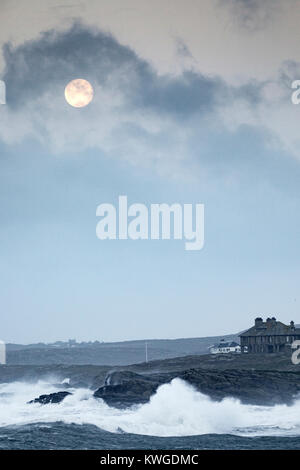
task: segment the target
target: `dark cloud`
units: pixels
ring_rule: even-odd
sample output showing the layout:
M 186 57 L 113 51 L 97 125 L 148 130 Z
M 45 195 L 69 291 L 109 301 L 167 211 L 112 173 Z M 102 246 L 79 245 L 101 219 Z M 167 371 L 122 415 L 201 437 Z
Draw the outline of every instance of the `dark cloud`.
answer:
M 121 44 L 111 35 L 78 23 L 65 32 L 50 31 L 17 47 L 7 44 L 4 49 L 5 67 L 4 79 L 7 85 L 7 103 L 0 119 L 0 139 L 9 144 L 23 141 L 28 137 L 40 142 L 51 152 L 62 154 L 78 153 L 88 149 L 97 149 L 101 155 L 126 161 L 134 165 L 155 168 L 158 172 L 176 176 L 184 174 L 194 175 L 198 162 L 202 169 L 220 168 L 218 161 L 228 146 L 226 139 L 240 140 L 239 127 L 245 125 L 269 139 L 260 116 L 265 83 L 253 81 L 234 87 L 217 76 L 206 76 L 191 68 L 178 75 L 160 74 L 147 62 L 128 47 Z M 93 104 L 78 112 L 66 104 L 63 94 L 66 84 L 72 79 L 81 77 L 90 80 L 96 90 Z M 232 172 L 229 154 L 226 163 L 228 172 Z M 182 43 L 183 55 L 189 54 Z
M 130 48 L 122 45 L 110 35 L 97 30 L 92 30 L 78 23 L 69 30 L 64 32 L 49 31 L 45 33 L 39 38 L 25 43 L 15 48 L 10 44 L 4 45 L 4 55 L 6 66 L 3 78 L 7 85 L 7 104 L 13 108 L 20 108 L 26 101 L 36 99 L 52 87 L 63 88 L 70 79 L 81 77 L 98 84 L 104 89 L 121 92 L 126 101 L 128 109 L 142 109 L 155 111 L 161 114 L 166 113 L 173 117 L 186 117 L 198 114 L 212 112 L 217 104 L 222 100 L 229 99 L 233 96 L 243 97 L 251 102 L 255 103 L 259 97 L 259 87 L 243 87 L 239 89 L 232 89 L 226 85 L 224 81 L 217 77 L 208 77 L 194 71 L 186 71 L 179 76 L 159 76 L 153 68 Z
M 181 38 L 177 38 L 176 43 L 176 48 L 178 56 L 184 57 L 184 58 L 188 57 L 189 58 L 193 58 L 191 52 L 185 43 Z
M 7 85 L 8 105 L 19 107 L 27 100 L 35 98 L 48 89 L 50 84 L 64 84 L 75 77 L 83 76 L 90 80 L 100 82 L 104 87 L 107 83 L 110 75 L 117 70 L 122 74 L 125 67 L 129 67 L 133 70 L 138 64 L 141 69 L 148 66 L 141 63 L 130 49 L 121 45 L 110 35 L 86 29 L 79 24 L 75 24 L 70 30 L 60 33 L 53 31 L 45 32 L 36 40 L 29 41 L 16 48 L 9 44 L 4 45 L 4 57 L 6 66 L 4 76 Z
M 232 15 L 238 22 L 242 27 L 247 29 L 251 31 L 259 29 L 263 29 L 278 10 L 281 4 L 280 0 L 218 0 L 223 6 L 231 8 Z

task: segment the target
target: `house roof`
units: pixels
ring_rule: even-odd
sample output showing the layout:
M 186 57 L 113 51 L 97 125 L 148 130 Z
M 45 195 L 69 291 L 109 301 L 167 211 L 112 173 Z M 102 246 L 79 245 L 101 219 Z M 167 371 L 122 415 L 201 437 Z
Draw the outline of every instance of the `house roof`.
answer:
M 240 346 L 239 344 L 233 341 L 231 342 L 222 342 L 224 341 L 220 342 L 220 343 L 213 346 L 210 348 L 222 348 L 235 347 Z
M 262 336 L 285 335 L 300 335 L 300 328 L 293 328 L 289 325 L 286 325 L 279 321 L 268 321 L 264 322 L 261 322 L 261 324 L 257 326 L 254 326 L 240 334 L 239 337 L 256 336 Z

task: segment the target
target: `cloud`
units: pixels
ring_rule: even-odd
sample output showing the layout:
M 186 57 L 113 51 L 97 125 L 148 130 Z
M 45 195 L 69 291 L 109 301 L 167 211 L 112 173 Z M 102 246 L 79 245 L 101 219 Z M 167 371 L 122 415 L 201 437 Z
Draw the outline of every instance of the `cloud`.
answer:
M 218 78 L 206 77 L 188 70 L 179 77 L 166 76 L 159 76 L 149 64 L 136 55 L 133 50 L 120 44 L 111 36 L 102 32 L 85 28 L 78 23 L 65 33 L 59 33 L 52 31 L 45 33 L 39 40 L 26 42 L 24 45 L 14 48 L 9 44 L 4 45 L 4 55 L 6 66 L 3 78 L 7 84 L 7 99 L 9 107 L 17 109 L 23 106 L 30 101 L 37 100 L 51 88 L 63 86 L 74 77 L 84 76 L 92 82 L 100 86 L 103 91 L 114 91 L 121 94 L 128 107 L 132 109 L 136 108 L 172 115 L 173 117 L 197 113 L 206 112 L 215 105 L 217 95 L 225 90 L 225 84 Z
M 250 31 L 253 31 L 265 28 L 269 22 L 273 19 L 275 15 L 279 13 L 282 5 L 282 0 L 263 0 L 265 1 L 257 0 L 219 0 L 221 4 L 230 8 L 232 17 L 236 20 L 238 25 Z
M 229 133 L 233 138 L 239 127 L 245 125 L 259 129 L 259 135 L 266 129 L 266 136 L 270 142 L 270 134 L 276 133 L 275 143 L 295 151 L 293 137 L 279 128 L 276 116 L 280 111 L 275 105 L 288 102 L 286 87 L 281 76 L 273 82 L 250 81 L 240 86 L 231 86 L 219 77 L 201 74 L 191 67 L 179 75 L 158 74 L 153 67 L 130 48 L 121 44 L 110 34 L 76 23 L 69 30 L 62 32 L 53 30 L 43 33 L 39 38 L 14 47 L 10 43 L 4 46 L 5 69 L 3 77 L 7 86 L 7 104 L 0 109 L 0 138 L 9 145 L 30 138 L 38 140 L 52 152 L 58 154 L 79 152 L 89 149 L 96 149 L 103 155 L 124 160 L 136 165 L 154 167 L 157 171 L 170 174 L 194 173 L 195 164 L 200 161 L 208 167 L 210 163 L 204 159 L 215 147 L 214 134 Z M 86 109 L 73 109 L 64 101 L 64 87 L 73 78 L 85 78 L 91 82 L 95 90 L 94 100 Z M 201 150 L 197 144 L 197 152 L 190 143 L 200 138 L 207 143 Z M 280 91 L 278 96 L 269 90 L 272 85 Z M 181 43 L 181 53 L 187 55 L 188 51 Z M 210 135 L 210 144 L 205 137 Z
M 212 116 L 220 98 L 229 92 L 225 84 L 218 78 L 209 78 L 189 70 L 179 76 L 159 76 L 148 63 L 136 55 L 131 49 L 120 44 L 112 36 L 96 30 L 89 29 L 77 23 L 68 31 L 61 33 L 53 31 L 44 33 L 40 39 L 29 41 L 15 48 L 8 44 L 4 48 L 5 65 L 4 79 L 7 85 L 7 106 L 1 109 L 1 127 L 0 134 L 3 140 L 10 143 L 29 137 L 37 138 L 55 152 L 78 151 L 94 147 L 109 155 L 116 155 L 134 162 L 163 159 L 165 153 L 173 152 L 173 160 L 183 157 L 175 154 L 184 153 L 184 141 L 187 136 L 187 121 L 206 119 Z M 64 88 L 68 81 L 77 77 L 87 78 L 95 87 L 95 99 L 89 107 L 81 110 L 75 110 L 66 104 L 63 94 Z

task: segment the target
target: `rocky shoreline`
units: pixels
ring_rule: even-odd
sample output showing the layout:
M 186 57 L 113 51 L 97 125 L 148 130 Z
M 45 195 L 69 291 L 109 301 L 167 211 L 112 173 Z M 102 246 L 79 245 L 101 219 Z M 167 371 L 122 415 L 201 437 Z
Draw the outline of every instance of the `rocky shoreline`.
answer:
M 267 371 L 205 371 L 201 369 L 190 369 L 178 374 L 155 374 L 146 376 L 139 374 L 124 372 L 117 372 L 110 375 L 110 384 L 101 387 L 95 391 L 94 396 L 103 399 L 111 406 L 119 407 L 128 406 L 135 404 L 146 403 L 161 384 L 170 382 L 175 378 L 179 378 L 189 383 L 198 391 L 209 396 L 214 400 L 220 400 L 226 397 L 231 397 L 239 399 L 242 403 L 260 405 L 273 405 L 282 403 L 291 404 L 295 396 L 300 395 L 300 373 Z
M 115 368 L 103 366 L 25 366 L 1 366 L 0 371 L 0 382 L 16 380 L 34 381 L 38 379 L 56 376 L 58 382 L 68 377 L 68 384 L 60 382 L 61 395 L 56 397 L 32 397 L 41 403 L 50 403 L 57 398 L 64 399 L 69 388 L 88 387 L 94 392 L 94 397 L 103 399 L 108 405 L 121 408 L 148 402 L 150 398 L 162 384 L 171 382 L 175 378 L 180 378 L 193 386 L 196 390 L 209 396 L 214 400 L 220 400 L 229 396 L 238 399 L 243 403 L 259 405 L 291 404 L 295 397 L 300 394 L 300 368 L 293 365 L 289 357 L 281 355 L 252 356 L 244 357 L 233 355 L 226 355 L 226 357 L 194 356 L 137 364 Z

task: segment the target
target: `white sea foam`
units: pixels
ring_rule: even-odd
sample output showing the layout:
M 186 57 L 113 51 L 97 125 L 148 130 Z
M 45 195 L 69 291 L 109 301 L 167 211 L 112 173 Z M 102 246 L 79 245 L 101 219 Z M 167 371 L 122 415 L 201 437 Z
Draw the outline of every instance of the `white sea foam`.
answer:
M 227 398 L 219 402 L 214 401 L 205 395 L 198 392 L 192 387 L 180 379 L 174 379 L 171 383 L 160 386 L 156 394 L 152 396 L 149 403 L 124 410 L 120 410 L 108 406 L 100 399 L 94 399 L 92 391 L 87 389 L 69 390 L 74 394 L 66 397 L 60 404 L 52 404 L 44 405 L 27 403 L 30 399 L 60 390 L 54 385 L 45 381 L 40 381 L 34 384 L 19 382 L 0 384 L 0 426 L 19 425 L 34 423 L 50 423 L 60 421 L 67 423 L 84 424 L 92 424 L 111 432 L 123 431 L 129 433 L 158 436 L 183 436 L 207 434 L 211 433 L 259 436 L 266 435 L 300 435 L 300 400 L 295 400 L 292 406 L 280 405 L 268 407 L 245 405 L 232 398 Z

